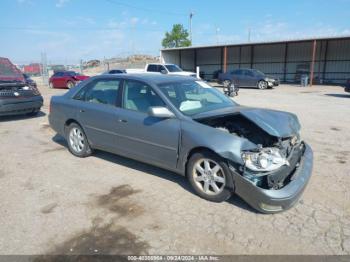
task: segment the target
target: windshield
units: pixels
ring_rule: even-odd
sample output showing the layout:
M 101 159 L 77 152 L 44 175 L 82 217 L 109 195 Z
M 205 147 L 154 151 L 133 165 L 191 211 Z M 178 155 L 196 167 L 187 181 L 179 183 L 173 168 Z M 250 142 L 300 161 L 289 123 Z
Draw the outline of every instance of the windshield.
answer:
M 184 114 L 190 116 L 201 113 L 223 108 L 227 107 L 231 107 L 237 105 L 233 101 L 224 95 L 224 94 L 202 81 L 181 81 L 183 82 L 168 83 L 159 85 L 161 92 L 165 94 L 175 107 L 180 110 Z
M 168 70 L 170 72 L 180 72 L 183 70 L 176 65 L 170 64 L 172 65 L 165 65 L 165 66 Z

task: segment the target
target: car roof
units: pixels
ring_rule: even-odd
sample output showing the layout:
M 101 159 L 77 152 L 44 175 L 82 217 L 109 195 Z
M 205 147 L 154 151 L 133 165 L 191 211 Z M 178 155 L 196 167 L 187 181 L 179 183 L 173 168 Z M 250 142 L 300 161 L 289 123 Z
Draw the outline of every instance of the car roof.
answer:
M 105 77 L 112 78 L 118 78 L 142 81 L 149 82 L 151 82 L 155 84 L 161 84 L 166 83 L 183 81 L 194 80 L 199 80 L 195 78 L 190 76 L 188 76 L 168 75 L 155 73 L 131 73 L 127 74 L 123 74 L 113 75 L 114 74 L 108 75 L 101 75 L 92 77 L 92 79 L 107 78 Z

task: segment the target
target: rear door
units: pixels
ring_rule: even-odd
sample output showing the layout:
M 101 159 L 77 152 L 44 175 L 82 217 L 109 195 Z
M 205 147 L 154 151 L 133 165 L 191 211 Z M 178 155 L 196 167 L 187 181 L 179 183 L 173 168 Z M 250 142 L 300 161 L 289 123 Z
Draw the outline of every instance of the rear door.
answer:
M 82 126 L 90 142 L 93 147 L 113 152 L 116 152 L 116 135 L 118 111 L 117 103 L 120 90 L 121 79 L 99 79 L 90 83 L 82 90 L 78 94 L 76 99 L 79 100 L 78 105 L 78 121 Z
M 146 162 L 154 164 L 171 169 L 176 167 L 177 162 L 178 146 L 180 131 L 180 121 L 176 118 L 167 119 L 151 117 L 147 113 L 150 106 L 166 106 L 162 99 L 157 95 L 149 85 L 139 81 L 125 80 L 123 91 L 122 107 L 119 112 L 118 117 L 118 142 L 119 150 L 124 154 L 140 160 Z
M 256 85 L 256 78 L 254 72 L 250 70 L 245 70 L 244 75 L 244 82 L 245 82 L 244 86 L 251 87 L 255 87 Z

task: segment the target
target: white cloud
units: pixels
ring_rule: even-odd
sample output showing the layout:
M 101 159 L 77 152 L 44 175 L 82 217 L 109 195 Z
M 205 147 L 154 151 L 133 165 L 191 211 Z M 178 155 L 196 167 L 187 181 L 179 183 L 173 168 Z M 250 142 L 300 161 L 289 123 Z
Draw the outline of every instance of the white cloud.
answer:
M 58 8 L 61 8 L 62 7 L 66 4 L 70 2 L 70 0 L 59 0 L 57 1 L 55 6 Z
M 130 23 L 131 25 L 135 25 L 141 20 L 137 17 L 133 17 L 130 19 Z

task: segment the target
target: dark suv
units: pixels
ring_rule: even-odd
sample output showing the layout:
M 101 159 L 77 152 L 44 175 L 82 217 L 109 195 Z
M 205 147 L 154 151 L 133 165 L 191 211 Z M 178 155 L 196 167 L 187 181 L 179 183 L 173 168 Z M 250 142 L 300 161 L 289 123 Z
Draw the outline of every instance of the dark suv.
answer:
M 279 85 L 279 79 L 274 77 L 268 76 L 261 72 L 261 71 L 254 69 L 238 69 L 233 71 L 219 74 L 218 78 L 219 82 L 223 84 L 224 86 L 228 86 L 229 84 L 230 83 L 234 81 L 239 87 L 256 87 L 260 89 L 263 89 L 272 88 Z
M 23 75 L 19 69 L 11 63 L 9 59 L 0 57 L 0 116 L 9 115 L 15 115 L 24 114 L 33 115 L 37 114 L 40 110 L 43 104 L 43 99 L 39 91 L 35 86 L 26 84 L 26 81 Z
M 350 79 L 348 79 L 345 86 L 345 92 L 349 92 L 350 94 Z

